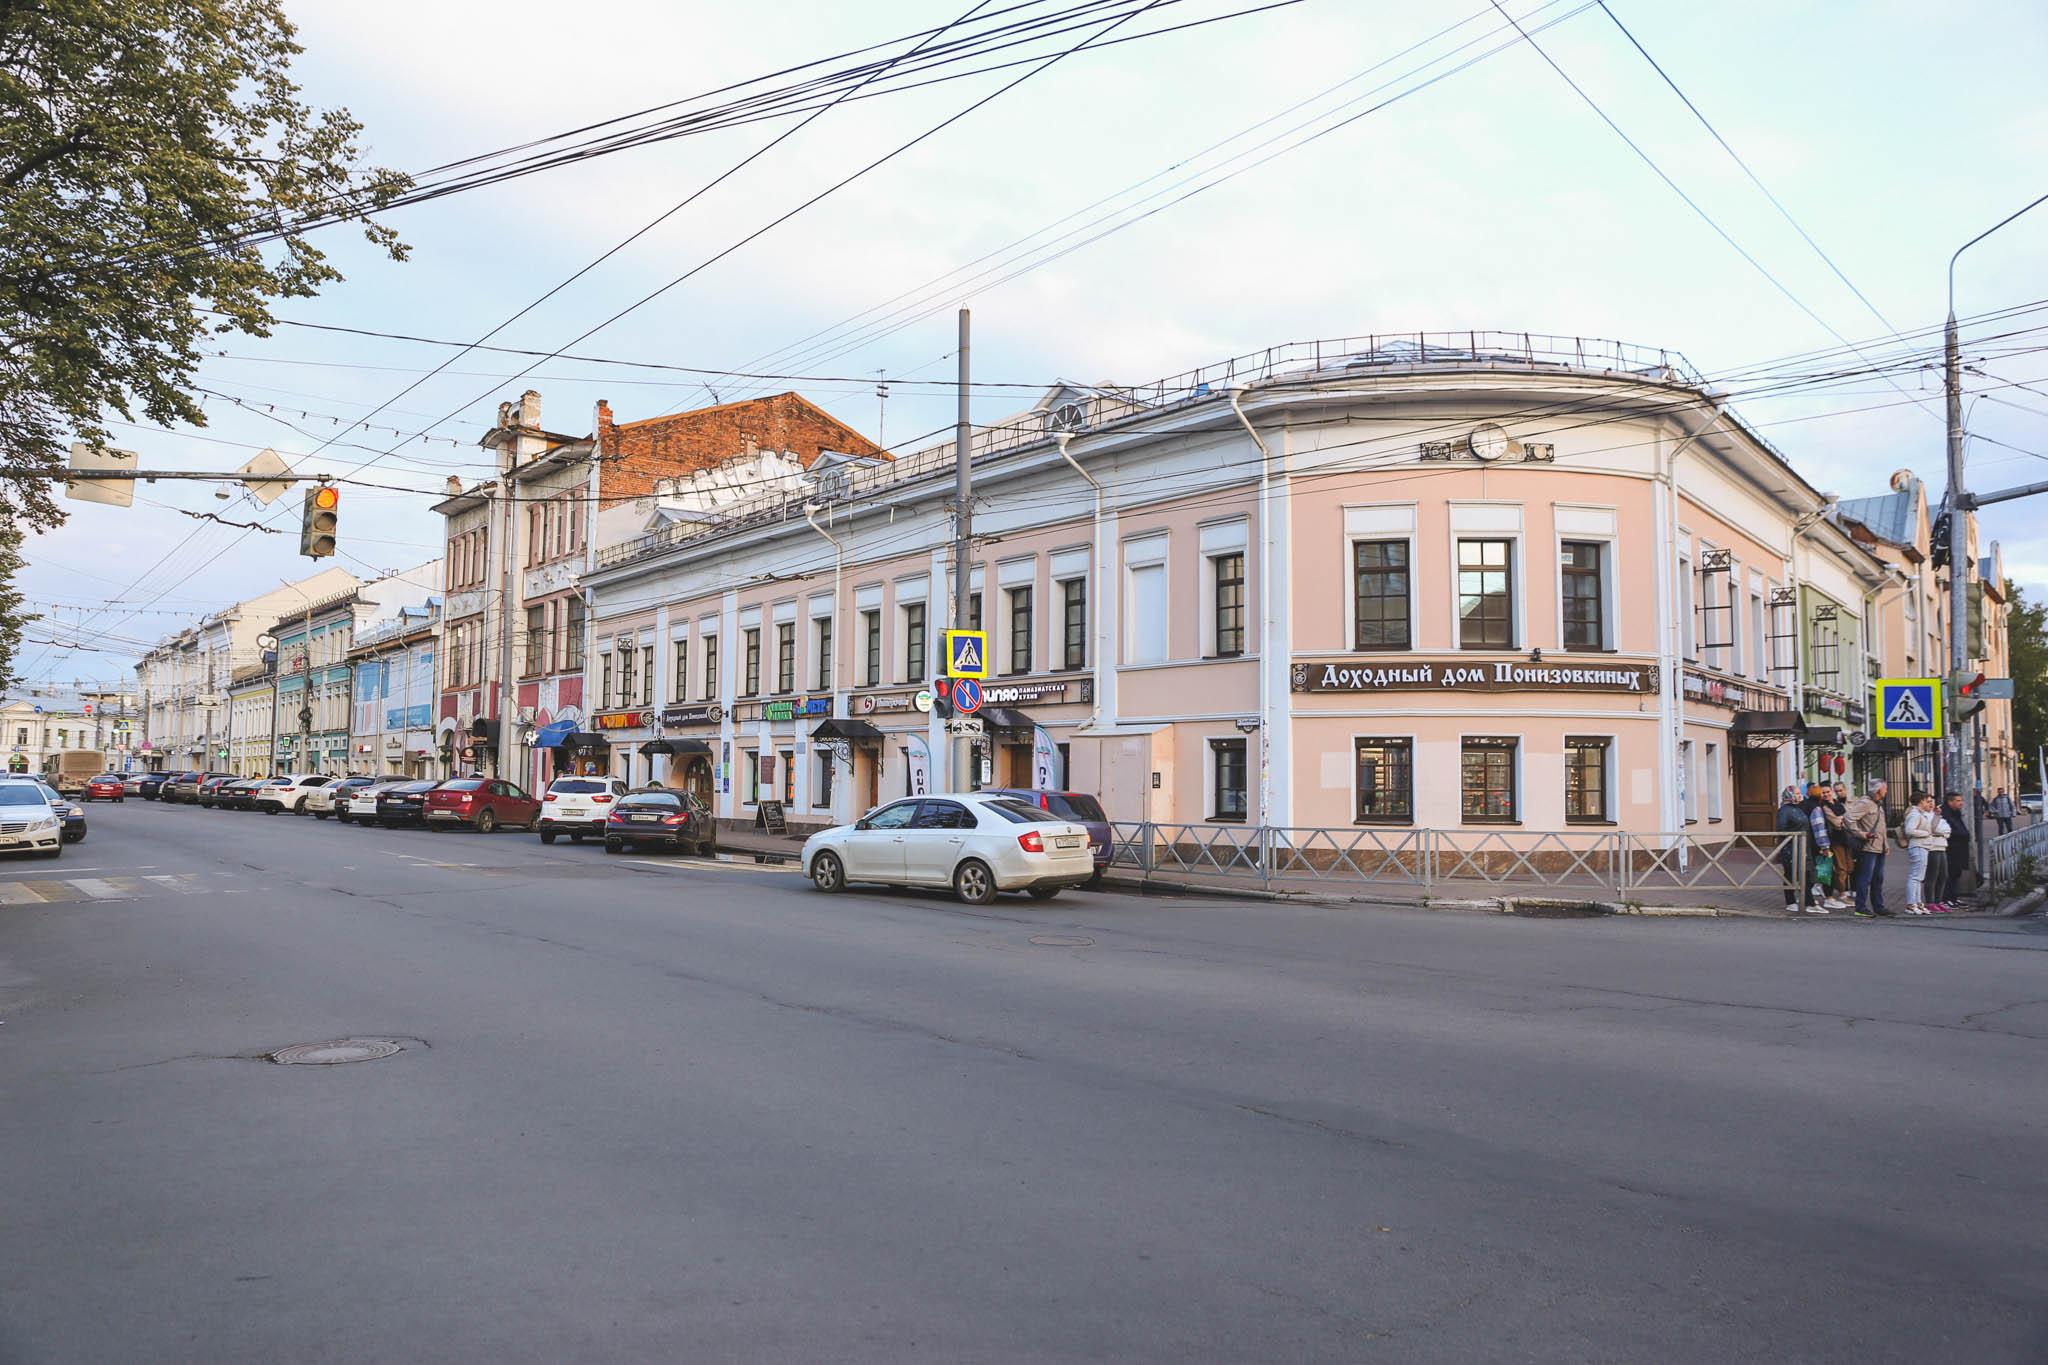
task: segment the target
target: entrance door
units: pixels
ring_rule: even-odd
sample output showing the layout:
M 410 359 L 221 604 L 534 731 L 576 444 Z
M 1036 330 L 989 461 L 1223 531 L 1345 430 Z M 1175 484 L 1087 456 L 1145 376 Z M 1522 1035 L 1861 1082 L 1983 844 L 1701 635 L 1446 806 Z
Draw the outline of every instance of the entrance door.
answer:
M 1775 752 L 1744 747 L 1732 749 L 1735 811 L 1735 828 L 1737 832 L 1770 832 L 1774 827 L 1777 804 Z M 1704 780 L 1717 781 L 1719 776 L 1709 774 Z
M 709 760 L 702 755 L 693 755 L 688 761 L 684 776 L 684 787 L 708 808 L 712 805 L 712 775 Z

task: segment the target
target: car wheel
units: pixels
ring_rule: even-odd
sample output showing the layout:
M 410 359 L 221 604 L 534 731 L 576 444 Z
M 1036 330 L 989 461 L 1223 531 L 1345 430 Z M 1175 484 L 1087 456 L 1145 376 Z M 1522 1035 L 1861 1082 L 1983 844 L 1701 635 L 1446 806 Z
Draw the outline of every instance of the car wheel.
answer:
M 263 808 L 266 815 L 274 815 L 278 813 L 281 808 L 276 805 L 268 805 Z
M 478 814 L 475 821 L 475 830 L 481 834 L 490 834 L 497 828 L 497 819 L 493 811 L 486 809 Z
M 540 834 L 540 841 L 545 845 L 553 845 L 556 841 L 557 836 L 556 832 L 544 830 Z
M 346 811 L 336 810 L 335 817 L 339 823 L 351 823 L 352 818 Z
M 841 860 L 836 854 L 828 851 L 821 851 L 813 858 L 810 873 L 814 885 L 820 892 L 837 893 L 845 889 L 846 881 Z
M 617 854 L 621 852 L 623 846 L 622 841 L 610 839 L 605 839 L 604 850 L 607 854 Z
M 958 900 L 971 905 L 986 905 L 994 900 L 997 890 L 993 875 L 987 865 L 974 858 L 960 863 L 953 876 L 953 886 Z
M 60 845 L 65 842 L 74 843 L 82 843 L 86 837 L 86 833 L 82 831 L 74 835 L 70 834 L 63 835 L 60 841 Z
M 322 811 L 311 812 L 317 820 L 323 821 L 329 818 L 330 812 Z
M 1034 887 L 1028 889 L 1028 894 L 1033 900 L 1048 901 L 1058 896 L 1062 888 L 1056 887 Z
M 704 839 L 698 846 L 698 851 L 704 858 L 716 858 L 718 854 L 718 847 L 715 839 Z
M 1084 885 L 1086 889 L 1094 890 L 1101 886 L 1105 874 L 1103 870 L 1097 869 L 1091 875 Z
M 439 833 L 448 831 L 449 826 L 429 823 L 425 827 L 433 832 Z

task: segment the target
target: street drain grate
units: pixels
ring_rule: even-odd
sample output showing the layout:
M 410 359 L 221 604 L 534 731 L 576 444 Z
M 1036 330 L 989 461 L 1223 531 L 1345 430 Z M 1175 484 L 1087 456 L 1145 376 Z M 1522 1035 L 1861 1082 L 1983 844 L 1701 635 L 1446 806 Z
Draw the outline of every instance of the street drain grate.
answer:
M 1043 935 L 1031 937 L 1030 943 L 1040 946 L 1073 947 L 1091 946 L 1096 942 L 1092 938 L 1078 935 Z
M 401 1045 L 390 1040 L 349 1038 L 289 1046 L 268 1054 L 269 1060 L 279 1064 L 293 1065 L 298 1064 L 325 1065 L 378 1060 L 396 1055 L 404 1050 Z

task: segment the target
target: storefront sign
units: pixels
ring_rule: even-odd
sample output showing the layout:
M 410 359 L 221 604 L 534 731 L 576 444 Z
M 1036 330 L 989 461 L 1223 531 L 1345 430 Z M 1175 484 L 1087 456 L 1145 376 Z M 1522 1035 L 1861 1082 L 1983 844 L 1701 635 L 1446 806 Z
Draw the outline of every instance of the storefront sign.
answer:
M 830 697 L 811 697 L 791 700 L 765 702 L 761 708 L 761 718 L 768 721 L 788 721 L 799 717 L 822 716 L 831 714 L 832 701 Z
M 850 709 L 857 715 L 905 711 L 912 709 L 914 690 L 883 693 L 863 693 L 850 699 Z
M 1687 701 L 1726 707 L 1737 710 L 1771 710 L 1780 708 L 1772 704 L 1773 699 L 1759 693 L 1755 689 L 1717 677 L 1688 671 L 1683 676 L 1684 695 Z
M 597 712 L 593 718 L 595 729 L 602 731 L 614 731 L 646 727 L 653 723 L 654 715 L 651 711 L 631 710 Z
M 716 703 L 690 705 L 674 705 L 664 708 L 659 715 L 663 727 L 694 724 L 717 723 L 723 719 L 724 709 Z
M 1536 663 L 1523 660 L 1412 660 L 1384 664 L 1347 660 L 1294 664 L 1291 675 L 1291 690 L 1299 692 L 1375 693 L 1390 691 L 1597 691 L 1653 695 L 1658 692 L 1658 666 L 1624 663 Z
M 1092 702 L 1092 680 L 1081 680 L 1077 682 L 1061 681 L 1005 683 L 983 683 L 982 695 L 983 705 L 1013 705 L 1030 701 L 1048 702 L 1077 701 L 1084 704 Z M 1070 691 L 1076 694 L 1070 697 Z
M 1804 696 L 1804 707 L 1807 712 L 1826 716 L 1837 719 L 1847 720 L 1848 703 L 1846 699 L 1809 689 Z

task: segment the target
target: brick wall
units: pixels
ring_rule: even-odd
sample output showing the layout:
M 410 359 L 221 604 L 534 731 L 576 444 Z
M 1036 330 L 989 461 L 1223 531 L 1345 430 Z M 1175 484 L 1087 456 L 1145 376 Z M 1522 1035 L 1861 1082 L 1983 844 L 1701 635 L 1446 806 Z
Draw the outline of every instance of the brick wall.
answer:
M 865 457 L 884 454 L 873 442 L 793 392 L 785 393 L 624 424 L 615 423 L 607 401 L 597 404 L 598 441 L 600 452 L 600 504 L 605 506 L 651 494 L 657 481 L 698 471 L 761 448 L 791 453 L 808 466 L 826 449 Z

